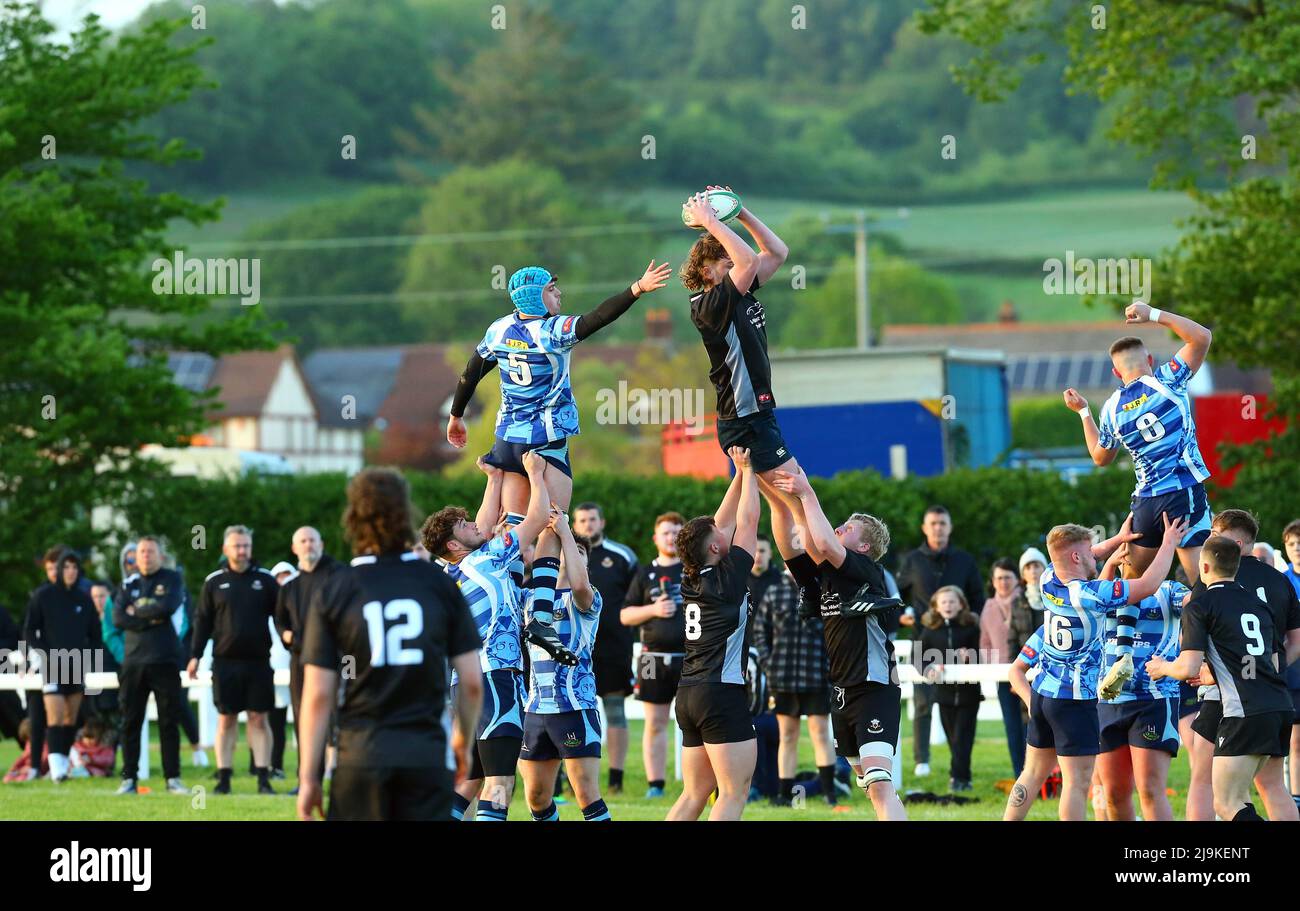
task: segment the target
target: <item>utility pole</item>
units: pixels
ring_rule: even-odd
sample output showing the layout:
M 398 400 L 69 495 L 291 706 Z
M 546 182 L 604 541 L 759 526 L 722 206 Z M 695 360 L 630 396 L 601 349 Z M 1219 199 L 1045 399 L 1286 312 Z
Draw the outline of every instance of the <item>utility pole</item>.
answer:
M 855 212 L 855 255 L 857 348 L 862 351 L 871 347 L 870 326 L 870 304 L 868 287 L 869 265 L 866 211 L 858 208 Z

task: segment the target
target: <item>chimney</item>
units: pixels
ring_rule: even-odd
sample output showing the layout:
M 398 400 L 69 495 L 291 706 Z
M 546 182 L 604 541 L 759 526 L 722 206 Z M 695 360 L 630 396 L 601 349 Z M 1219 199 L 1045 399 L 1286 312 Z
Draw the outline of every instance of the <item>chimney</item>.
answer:
M 645 338 L 649 341 L 664 345 L 671 344 L 673 333 L 671 314 L 667 308 L 653 308 L 645 310 Z

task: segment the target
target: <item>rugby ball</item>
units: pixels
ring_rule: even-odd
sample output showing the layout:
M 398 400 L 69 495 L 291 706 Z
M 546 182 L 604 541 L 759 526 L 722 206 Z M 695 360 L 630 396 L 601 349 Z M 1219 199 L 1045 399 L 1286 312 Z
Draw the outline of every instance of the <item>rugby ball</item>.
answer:
M 737 194 L 728 190 L 715 189 L 707 192 L 707 198 L 710 205 L 719 219 L 724 222 L 728 222 L 734 219 L 739 213 L 742 207 L 742 202 Z M 692 223 L 690 211 L 683 205 L 682 216 L 683 222 L 687 227 L 699 230 L 699 226 Z

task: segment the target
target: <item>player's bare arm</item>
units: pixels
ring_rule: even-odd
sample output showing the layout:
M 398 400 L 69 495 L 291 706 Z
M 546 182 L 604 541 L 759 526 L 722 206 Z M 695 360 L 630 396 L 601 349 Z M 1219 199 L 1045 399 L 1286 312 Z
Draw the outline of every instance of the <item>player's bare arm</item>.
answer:
M 302 715 L 300 727 L 301 744 L 298 813 L 300 820 L 311 820 L 315 814 L 324 819 L 323 799 L 321 785 L 325 746 L 332 699 L 337 690 L 338 672 L 332 669 L 305 663 L 301 705 Z
M 525 518 L 514 530 L 522 547 L 528 543 L 534 541 L 547 525 L 550 519 L 551 500 L 548 488 L 543 479 L 547 466 L 544 458 L 531 451 L 524 454 L 522 461 L 530 483 L 530 498 Z
M 1164 529 L 1162 543 L 1151 563 L 1140 577 L 1129 582 L 1128 604 L 1136 604 L 1154 594 L 1167 577 L 1178 545 L 1187 532 L 1188 520 L 1185 516 L 1171 522 L 1167 514 L 1162 514 Z
M 731 447 L 728 451 L 728 455 L 737 467 L 727 491 L 714 516 L 715 524 L 729 540 L 734 536 L 736 525 L 737 510 L 741 496 L 743 479 L 738 458 L 742 458 L 748 463 L 749 451 L 740 447 Z
M 1017 660 L 1012 663 L 1008 678 L 1012 690 L 1022 701 L 1026 707 L 1030 707 L 1032 699 L 1032 690 L 1027 677 L 1028 667 L 1024 662 Z
M 789 251 L 787 246 L 782 239 L 759 219 L 747 208 L 742 206 L 736 218 L 743 225 L 753 238 L 759 249 L 756 279 L 761 284 L 765 284 L 787 259 Z M 723 189 L 731 191 L 731 187 L 708 186 L 707 190 Z
M 487 479 L 481 505 L 476 515 L 475 522 L 478 528 L 482 530 L 493 528 L 496 524 L 501 514 L 501 497 L 504 480 L 504 472 L 500 469 L 487 463 L 484 456 L 480 456 L 476 462 L 476 466 L 484 473 Z
M 469 741 L 477 730 L 483 698 L 482 673 L 480 667 L 479 652 L 475 650 L 454 656 L 450 660 L 451 666 L 458 676 L 453 707 L 454 719 L 452 745 L 456 756 L 457 768 L 469 770 Z
M 1142 535 L 1132 532 L 1133 516 L 1131 512 L 1123 522 L 1117 534 L 1094 545 L 1092 551 L 1094 558 L 1098 560 L 1107 561 L 1121 548 L 1130 543 L 1139 539 Z
M 732 263 L 729 274 L 737 290 L 744 294 L 750 289 L 757 274 L 758 264 L 758 254 L 734 231 L 719 219 L 708 202 L 706 193 L 698 193 L 686 202 L 686 206 L 695 224 L 705 230 L 721 243 Z
M 733 449 L 733 457 L 741 483 L 739 499 L 736 514 L 736 524 L 732 539 L 732 545 L 741 549 L 752 555 L 756 553 L 758 527 L 761 511 L 761 501 L 757 481 L 748 450 L 737 447 Z
M 1212 340 L 1212 334 L 1209 329 L 1188 318 L 1171 312 L 1159 310 L 1143 302 L 1136 302 L 1125 308 L 1126 322 L 1130 324 L 1149 322 L 1156 322 L 1172 330 L 1184 344 L 1176 354 L 1187 364 L 1193 374 L 1197 372 L 1203 364 Z
M 579 549 L 566 515 L 552 506 L 549 526 L 559 539 L 564 563 L 565 575 L 572 593 L 575 606 L 584 613 L 590 611 L 594 603 L 594 591 L 589 579 L 586 559 Z
M 1185 650 L 1180 653 L 1177 659 L 1171 662 L 1160 656 L 1151 656 L 1146 663 L 1147 674 L 1154 680 L 1166 677 L 1184 681 L 1195 679 L 1201 672 L 1204 662 L 1204 652 L 1195 650 Z
M 1086 398 L 1073 388 L 1067 388 L 1063 394 L 1065 405 L 1081 417 L 1086 446 L 1094 463 L 1099 466 L 1106 466 L 1114 461 L 1118 453 L 1118 449 L 1107 449 L 1099 444 L 1099 431 Z
M 837 569 L 842 565 L 846 556 L 846 551 L 825 515 L 806 475 L 801 471 L 797 474 L 777 470 L 773 484 L 779 489 L 796 497 L 802 509 L 810 545 Z

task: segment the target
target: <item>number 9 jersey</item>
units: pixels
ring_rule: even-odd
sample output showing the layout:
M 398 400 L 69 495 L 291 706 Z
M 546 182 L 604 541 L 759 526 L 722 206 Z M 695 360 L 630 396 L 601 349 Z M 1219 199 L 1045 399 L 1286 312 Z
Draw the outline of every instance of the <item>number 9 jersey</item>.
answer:
M 1135 611 L 1129 605 L 1129 583 L 1123 580 L 1076 580 L 1062 582 L 1056 578 L 1053 566 L 1049 565 L 1039 580 L 1045 609 L 1042 646 L 1039 656 L 1040 673 L 1032 681 L 1032 689 L 1044 697 L 1078 700 L 1096 699 L 1102 661 L 1107 612 L 1122 610 L 1130 619 Z

